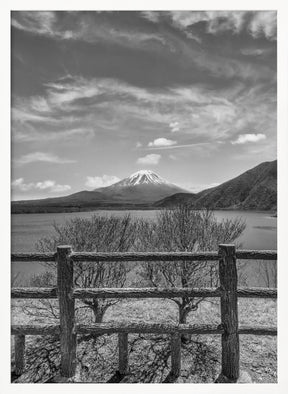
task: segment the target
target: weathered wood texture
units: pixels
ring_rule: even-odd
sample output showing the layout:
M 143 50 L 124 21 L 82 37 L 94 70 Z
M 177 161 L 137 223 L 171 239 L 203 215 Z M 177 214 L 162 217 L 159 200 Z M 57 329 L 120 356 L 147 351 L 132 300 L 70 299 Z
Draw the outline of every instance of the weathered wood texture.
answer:
M 21 335 L 19 334 L 28 335 L 52 335 L 59 336 L 60 332 L 60 326 L 55 324 L 47 324 L 49 325 L 41 324 L 30 324 L 26 325 L 12 325 L 11 328 L 11 334 L 14 335 Z
M 277 260 L 277 251 L 271 250 L 237 250 L 236 253 L 236 258 L 239 259 L 259 260 L 269 260 L 273 261 Z
M 223 291 L 221 298 L 221 322 L 224 332 L 222 335 L 222 374 L 232 381 L 236 382 L 239 377 L 239 364 L 240 358 L 239 345 L 238 322 L 237 288 L 237 276 L 235 245 L 219 245 L 219 254 L 220 258 L 219 263 L 219 269 L 220 285 Z
M 83 262 L 84 261 L 109 261 L 114 262 L 121 261 L 119 262 L 132 261 L 184 261 L 215 261 L 219 259 L 218 252 L 202 252 L 198 253 L 186 252 L 157 252 L 153 253 L 139 252 L 105 253 L 98 253 L 89 252 L 83 253 L 76 252 L 71 254 L 71 259 L 76 262 L 79 261 Z M 33 261 L 37 262 L 41 261 L 48 262 L 52 262 L 56 261 L 57 254 L 53 253 L 11 253 L 11 262 L 20 262 Z M 261 260 L 277 260 L 277 251 L 271 250 L 236 250 L 236 256 L 238 259 Z
M 237 291 L 237 296 L 243 298 L 271 298 L 276 299 L 277 297 L 277 289 L 273 288 L 238 288 Z
M 205 288 L 198 289 L 188 288 L 122 288 L 100 288 L 96 289 L 86 288 L 87 289 L 81 288 L 83 289 L 74 289 L 74 298 L 94 298 L 92 297 L 107 298 L 165 298 L 189 296 L 190 297 L 220 297 L 221 293 L 221 289 Z
M 12 288 L 11 291 L 11 298 L 26 299 L 53 299 L 57 298 L 57 288 L 38 288 L 40 287 L 32 288 L 27 288 L 23 287 L 25 288 Z
M 72 258 L 74 262 L 81 262 L 85 261 L 94 262 L 101 261 L 114 262 L 141 261 L 145 262 L 150 261 L 192 261 L 211 261 L 219 259 L 217 252 L 205 252 L 201 253 L 181 252 L 152 252 L 136 252 L 102 253 L 98 252 L 96 253 L 90 252 L 82 253 L 76 252 L 72 254 Z
M 141 323 L 112 323 L 101 323 L 86 325 L 75 325 L 75 332 L 78 334 L 90 334 L 92 333 L 102 335 L 102 334 L 123 333 L 154 333 L 171 334 L 176 333 L 183 334 L 200 334 L 204 335 L 209 334 L 221 334 L 225 332 L 221 325 L 201 325 L 181 324 Z M 11 335 L 53 335 L 58 336 L 60 333 L 60 325 L 50 325 L 38 324 L 36 325 L 12 325 L 11 330 Z M 238 334 L 253 335 L 273 336 L 277 335 L 277 327 L 263 326 L 250 326 L 240 325 L 238 330 Z
M 175 332 L 179 333 L 202 334 L 220 334 L 224 331 L 222 328 L 216 325 L 203 324 L 201 325 L 181 324 L 161 323 L 125 323 L 107 322 L 107 323 L 84 325 L 77 325 L 76 328 L 77 333 L 84 334 L 89 334 L 93 333 L 97 334 L 124 333 L 139 333 L 172 334 Z
M 74 289 L 74 298 L 92 298 L 96 297 L 103 298 L 161 298 L 184 297 L 184 296 L 200 298 L 204 297 L 209 298 L 221 297 L 224 291 L 220 288 L 147 288 L 99 288 L 97 289 L 89 288 Z M 247 298 L 277 298 L 277 289 L 263 288 L 238 288 L 237 293 L 238 297 Z
M 179 333 L 175 333 L 171 335 L 171 372 L 174 378 L 175 377 L 179 377 L 181 372 L 181 336 Z
M 251 327 L 251 326 L 240 325 L 238 331 L 239 334 L 244 335 L 248 335 L 267 336 L 277 336 L 277 327 L 259 326 L 255 326 Z
M 25 352 L 25 335 L 21 334 L 15 336 L 14 349 L 15 347 L 15 374 L 18 376 L 20 376 L 23 372 L 25 365 L 25 360 L 24 356 Z
M 14 262 L 40 262 L 55 262 L 56 260 L 56 253 L 12 253 L 11 256 L 11 261 Z
M 119 373 L 122 375 L 127 374 L 128 370 L 128 333 L 119 333 L 118 336 L 118 340 L 119 360 Z
M 216 297 L 220 297 L 223 291 L 219 288 L 156 288 L 104 288 L 80 288 L 73 291 L 73 298 L 77 299 L 86 298 L 162 298 L 181 297 L 185 296 L 192 297 L 205 297 L 209 298 Z M 23 299 L 27 298 L 34 299 L 40 299 L 44 298 L 51 299 L 57 298 L 57 288 L 36 288 L 12 288 L 11 293 L 11 298 L 16 298 Z M 237 293 L 238 297 L 247 298 L 277 298 L 277 289 L 265 288 L 238 288 Z
M 57 249 L 57 269 L 58 291 L 59 302 L 60 320 L 60 335 L 61 357 L 61 372 L 62 376 L 69 377 L 73 376 L 75 374 L 76 362 L 76 344 L 75 321 L 75 301 L 73 297 L 73 263 L 70 258 L 71 252 L 71 247 L 67 246 L 59 246 Z

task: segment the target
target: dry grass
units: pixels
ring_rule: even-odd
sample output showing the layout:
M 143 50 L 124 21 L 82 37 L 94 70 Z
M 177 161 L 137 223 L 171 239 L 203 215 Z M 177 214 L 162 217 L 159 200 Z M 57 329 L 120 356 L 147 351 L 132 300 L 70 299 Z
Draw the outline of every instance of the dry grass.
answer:
M 129 337 L 129 356 L 130 374 L 123 380 L 128 383 L 137 382 L 163 382 L 169 373 L 170 365 L 170 344 L 168 336 L 162 335 L 131 335 Z M 181 376 L 176 380 L 180 383 L 196 383 L 213 382 L 219 374 L 221 365 L 221 336 L 192 336 L 192 341 L 182 346 L 182 361 Z M 95 339 L 83 340 L 77 345 L 78 372 L 74 380 L 84 382 L 106 382 L 116 377 L 118 353 L 116 335 L 106 335 Z M 273 383 L 277 382 L 277 342 L 275 337 L 266 337 L 242 335 L 240 339 L 241 361 L 241 369 L 248 371 L 254 382 Z M 104 321 L 153 322 L 177 322 L 177 310 L 173 301 L 154 299 L 141 299 L 139 300 L 124 300 L 109 309 L 105 315 Z M 57 342 L 53 338 L 27 337 L 27 367 L 25 372 L 17 381 L 22 382 L 42 382 L 50 378 L 57 373 L 59 366 L 59 351 Z M 277 303 L 273 300 L 239 299 L 239 323 L 249 325 L 276 325 L 277 317 Z M 201 303 L 197 311 L 190 313 L 188 321 L 194 324 L 201 323 L 220 323 L 219 301 L 212 299 Z M 22 312 L 23 303 L 31 303 L 31 300 L 14 300 L 12 311 L 12 322 L 15 324 L 48 321 L 39 317 L 29 317 Z M 92 321 L 92 316 L 81 310 L 78 318 L 82 321 Z

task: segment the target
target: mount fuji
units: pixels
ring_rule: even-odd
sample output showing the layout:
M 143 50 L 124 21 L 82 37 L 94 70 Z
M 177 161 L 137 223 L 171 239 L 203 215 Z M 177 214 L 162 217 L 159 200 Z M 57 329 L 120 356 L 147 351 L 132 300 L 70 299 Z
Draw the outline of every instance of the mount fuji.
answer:
M 99 192 L 108 199 L 133 203 L 148 203 L 155 202 L 162 198 L 164 198 L 176 193 L 185 192 L 185 190 L 167 181 L 154 172 L 147 170 L 141 170 L 118 182 L 107 187 L 95 189 L 94 192 Z
M 208 208 L 213 209 L 277 210 L 277 160 L 269 162 L 264 162 L 240 175 L 218 186 L 204 190 L 196 194 L 188 192 L 162 178 L 154 172 L 146 170 L 141 170 L 122 180 L 109 186 L 96 189 L 92 191 L 82 191 L 63 197 L 35 200 L 13 201 L 11 208 L 12 213 L 33 213 L 87 211 L 102 209 L 112 209 L 121 210 L 170 208 L 180 203 L 185 203 L 196 209 Z
M 64 197 L 50 198 L 35 200 L 30 200 L 16 201 L 12 202 L 12 213 L 61 212 L 81 211 L 97 209 L 138 209 L 143 209 L 147 208 L 157 201 L 165 198 L 177 193 L 187 193 L 187 191 L 167 181 L 155 173 L 149 170 L 141 170 L 122 180 L 109 186 L 96 189 L 92 191 L 81 191 Z

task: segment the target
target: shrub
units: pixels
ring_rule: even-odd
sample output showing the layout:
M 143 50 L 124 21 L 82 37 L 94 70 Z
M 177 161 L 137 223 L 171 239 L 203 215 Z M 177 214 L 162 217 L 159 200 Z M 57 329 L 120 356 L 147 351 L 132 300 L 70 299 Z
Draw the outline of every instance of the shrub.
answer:
M 133 248 L 137 234 L 136 228 L 137 223 L 131 219 L 131 215 L 126 215 L 122 217 L 93 215 L 91 218 L 73 218 L 61 226 L 54 224 L 54 233 L 49 237 L 44 238 L 38 241 L 37 246 L 37 250 L 41 252 L 55 251 L 59 245 L 64 244 L 72 246 L 73 251 L 108 252 L 124 252 Z M 125 263 L 101 262 L 98 261 L 94 262 L 82 262 L 74 265 L 74 283 L 75 287 L 94 287 L 98 288 L 105 287 L 123 287 L 125 283 L 127 271 L 127 266 Z M 77 308 L 88 308 L 93 312 L 94 322 L 101 322 L 106 311 L 110 306 L 115 304 L 117 300 L 95 298 L 81 300 L 82 305 Z
M 208 210 L 200 211 L 192 210 L 190 205 L 182 204 L 173 209 L 164 210 L 159 213 L 155 222 L 148 222 L 142 223 L 140 228 L 142 245 L 142 251 L 180 251 L 187 252 L 210 251 L 217 250 L 220 243 L 228 243 L 233 242 L 241 235 L 245 228 L 245 223 L 240 219 L 217 221 L 213 212 Z M 144 278 L 152 285 L 156 287 L 160 286 L 171 287 L 187 287 L 216 286 L 218 283 L 217 266 L 208 262 L 196 262 L 185 261 L 181 262 L 150 262 L 145 265 Z M 177 305 L 179 312 L 179 323 L 186 323 L 187 317 L 189 313 L 197 308 L 202 299 L 196 299 L 189 297 L 184 297 L 180 298 L 171 298 Z

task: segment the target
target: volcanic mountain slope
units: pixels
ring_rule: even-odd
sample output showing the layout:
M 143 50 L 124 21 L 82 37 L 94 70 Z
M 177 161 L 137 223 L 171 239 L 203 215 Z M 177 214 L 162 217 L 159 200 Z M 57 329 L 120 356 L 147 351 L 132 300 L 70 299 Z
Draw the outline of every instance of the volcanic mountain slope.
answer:
M 152 171 L 146 170 L 141 170 L 122 180 L 108 187 L 96 189 L 95 191 L 100 192 L 107 199 L 115 201 L 116 200 L 120 202 L 124 201 L 128 203 L 150 203 L 179 192 L 185 192 L 185 190 L 173 184 L 168 182 Z
M 190 203 L 193 208 L 199 209 L 203 208 L 218 209 L 234 209 L 257 210 L 277 210 L 277 160 L 270 162 L 264 162 L 233 179 L 213 188 L 205 190 L 195 195 L 187 194 L 189 193 L 176 194 L 156 203 L 156 207 L 170 207 L 180 203 Z
M 143 170 L 137 172 L 126 178 L 110 186 L 96 189 L 93 191 L 83 191 L 63 197 L 43 199 L 39 200 L 18 201 L 12 202 L 12 213 L 52 212 L 57 212 L 74 211 L 105 208 L 124 209 L 132 209 L 136 207 L 143 208 L 148 208 L 150 205 L 158 200 L 179 192 L 184 192 L 186 191 L 177 186 L 168 182 L 152 171 L 147 170 Z

